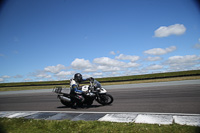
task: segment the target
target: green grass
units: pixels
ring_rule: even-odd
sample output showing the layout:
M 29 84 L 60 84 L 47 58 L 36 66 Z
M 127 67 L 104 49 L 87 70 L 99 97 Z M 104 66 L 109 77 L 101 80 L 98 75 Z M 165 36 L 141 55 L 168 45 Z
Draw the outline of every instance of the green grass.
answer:
M 175 133 L 199 133 L 200 131 L 200 127 L 180 125 L 176 124 L 168 125 L 161 125 L 145 124 L 125 123 L 102 122 L 98 121 L 76 121 L 64 120 L 60 121 L 54 120 L 36 120 L 30 119 L 16 118 L 12 119 L 6 118 L 0 118 L 0 132 L 3 133 L 64 133 L 103 133 L 101 132 L 108 133 L 119 133 L 117 132 L 124 133 Z
M 180 77 L 195 76 L 200 76 L 200 70 L 192 70 L 190 71 L 183 71 L 175 72 L 159 73 L 151 74 L 137 75 L 127 76 L 115 77 L 103 78 L 99 79 L 99 81 L 104 82 L 104 81 L 107 82 L 105 81 L 113 82 L 118 81 L 116 82 L 121 81 L 129 81 L 144 80 L 158 79 L 171 78 Z
M 145 83 L 152 82 L 174 81 L 181 80 L 200 79 L 200 70 L 194 70 L 190 71 L 183 71 L 177 72 L 159 73 L 153 74 L 137 75 L 127 76 L 115 77 L 101 78 L 97 78 L 97 80 L 101 82 L 103 86 L 104 85 L 123 84 Z M 52 88 L 56 86 L 69 87 L 69 80 L 66 80 L 62 81 L 53 81 L 35 82 L 29 82 L 11 83 L 1 83 L 0 86 L 0 91 L 9 91 L 24 90 L 43 89 L 48 89 Z

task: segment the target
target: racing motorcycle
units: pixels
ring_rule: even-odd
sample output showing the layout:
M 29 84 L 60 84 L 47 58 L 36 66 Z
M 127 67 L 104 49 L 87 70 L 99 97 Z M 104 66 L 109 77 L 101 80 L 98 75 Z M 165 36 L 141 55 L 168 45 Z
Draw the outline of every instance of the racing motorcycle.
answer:
M 104 89 L 98 81 L 93 79 L 94 80 L 90 80 L 90 85 L 85 85 L 81 87 L 78 88 L 84 92 L 82 94 L 78 94 L 75 98 L 77 100 L 72 100 L 70 95 L 71 94 L 62 92 L 62 87 L 56 87 L 52 90 L 59 95 L 56 96 L 60 99 L 60 102 L 64 105 L 68 107 L 72 107 L 75 104 L 79 106 L 81 106 L 85 105 L 90 106 L 92 105 L 94 100 L 95 100 L 99 103 L 103 105 L 110 105 L 113 101 L 114 100 L 112 96 L 111 95 L 107 93 L 106 89 Z

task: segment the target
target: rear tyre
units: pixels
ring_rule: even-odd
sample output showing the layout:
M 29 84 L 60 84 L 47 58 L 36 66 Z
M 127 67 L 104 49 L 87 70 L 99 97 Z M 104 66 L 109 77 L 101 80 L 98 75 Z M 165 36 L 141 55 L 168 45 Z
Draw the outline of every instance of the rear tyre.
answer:
M 60 100 L 61 103 L 67 107 L 71 107 L 72 105 L 72 103 L 71 102 L 67 102 L 63 100 Z
M 88 105 L 86 106 L 91 106 L 93 103 L 93 101 L 91 100 L 89 102 L 88 100 L 86 104 Z

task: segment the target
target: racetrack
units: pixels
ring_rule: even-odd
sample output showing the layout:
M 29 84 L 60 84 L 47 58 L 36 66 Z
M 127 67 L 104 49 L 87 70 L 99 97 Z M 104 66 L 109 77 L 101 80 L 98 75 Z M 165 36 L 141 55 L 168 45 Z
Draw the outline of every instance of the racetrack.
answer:
M 168 113 L 181 113 L 200 114 L 200 83 L 198 79 L 194 84 L 189 81 L 181 82 L 183 83 L 177 82 L 165 82 L 164 84 L 158 83 L 140 84 L 134 85 L 137 87 L 133 87 L 124 85 L 124 90 L 122 85 L 118 86 L 113 89 L 112 86 L 108 86 L 108 92 L 114 97 L 114 101 L 112 105 L 108 106 L 102 106 L 95 101 L 92 107 L 86 108 L 80 108 L 76 109 L 72 108 L 67 108 L 60 103 L 59 99 L 56 98 L 56 94 L 51 92 L 51 90 L 46 90 L 49 92 L 32 93 L 23 93 L 19 94 L 13 93 L 0 95 L 0 111 L 76 111 L 99 112 L 145 112 Z

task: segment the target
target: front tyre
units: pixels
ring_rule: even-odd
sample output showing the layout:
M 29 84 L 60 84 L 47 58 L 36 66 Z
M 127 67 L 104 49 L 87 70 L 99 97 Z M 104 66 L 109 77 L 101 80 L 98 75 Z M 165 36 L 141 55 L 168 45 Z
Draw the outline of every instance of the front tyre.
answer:
M 98 97 L 97 102 L 103 105 L 108 105 L 112 103 L 114 99 L 113 98 L 110 94 L 105 94 L 103 95 L 99 95 L 99 99 Z

